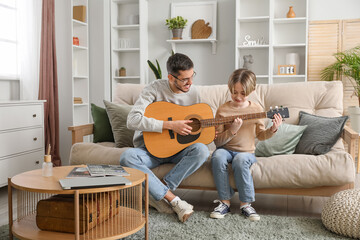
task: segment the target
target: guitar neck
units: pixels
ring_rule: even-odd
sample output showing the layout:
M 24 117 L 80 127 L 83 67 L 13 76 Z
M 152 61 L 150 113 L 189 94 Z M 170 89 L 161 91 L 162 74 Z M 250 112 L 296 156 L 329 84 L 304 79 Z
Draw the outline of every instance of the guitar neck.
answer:
M 266 112 L 262 112 L 258 113 L 255 113 L 238 115 L 226 117 L 219 118 L 207 119 L 200 120 L 201 122 L 201 126 L 204 127 L 211 127 L 221 125 L 230 124 L 237 118 L 239 118 L 243 120 L 258 119 L 265 118 L 267 117 Z

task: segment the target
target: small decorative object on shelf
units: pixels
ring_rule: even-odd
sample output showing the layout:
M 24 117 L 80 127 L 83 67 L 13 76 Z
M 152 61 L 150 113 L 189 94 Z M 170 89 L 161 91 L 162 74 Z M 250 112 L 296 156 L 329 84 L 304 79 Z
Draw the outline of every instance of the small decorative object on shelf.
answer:
M 126 76 L 126 68 L 125 67 L 121 67 L 119 70 L 119 76 Z
M 73 37 L 73 45 L 79 46 L 79 38 L 77 37 Z
M 179 16 L 176 17 L 168 19 L 166 19 L 166 21 L 165 25 L 167 25 L 169 30 L 172 30 L 173 38 L 172 38 L 173 40 L 182 39 L 182 32 L 185 27 L 188 20 L 187 19 L 183 19 L 183 17 Z
M 296 75 L 296 65 L 278 65 L 278 75 Z
M 257 45 L 257 42 L 253 40 L 249 40 L 251 39 L 251 36 L 249 35 L 247 35 L 243 38 L 245 38 L 245 42 L 243 42 L 243 46 L 253 46 Z
M 299 74 L 299 70 L 300 58 L 298 53 L 287 53 L 286 56 L 286 65 L 295 65 L 296 67 L 296 74 Z
M 82 5 L 78 5 L 80 6 L 73 6 L 73 19 L 83 22 L 86 22 L 86 6 Z
M 205 23 L 205 20 L 201 19 L 198 20 L 197 20 L 192 24 L 191 31 L 191 38 L 194 39 L 206 39 L 211 35 L 212 31 L 212 27 L 209 26 L 210 23 L 209 22 Z
M 250 53 L 249 55 L 244 55 L 243 57 L 244 61 L 243 68 L 245 69 L 252 70 L 251 65 L 254 62 L 253 57 Z
M 296 15 L 293 9 L 293 6 L 291 6 L 290 5 L 289 10 L 287 14 L 287 18 L 295 18 L 296 16 Z
M 74 104 L 82 104 L 83 102 L 82 98 L 80 97 L 74 97 Z

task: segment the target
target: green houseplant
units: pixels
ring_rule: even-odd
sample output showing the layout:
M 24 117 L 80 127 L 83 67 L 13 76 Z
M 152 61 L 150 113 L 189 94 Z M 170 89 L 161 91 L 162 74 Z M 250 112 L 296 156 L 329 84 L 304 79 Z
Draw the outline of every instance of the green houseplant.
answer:
M 351 49 L 341 52 L 334 54 L 336 61 L 321 71 L 321 80 L 331 81 L 334 80 L 334 76 L 336 76 L 336 79 L 339 79 L 341 75 L 344 75 L 352 84 L 354 88 L 354 93 L 358 98 L 359 106 L 360 104 L 360 45 Z M 355 131 L 360 132 L 360 108 L 356 106 L 349 106 L 348 110 L 350 117 L 351 126 Z
M 158 62 L 158 60 L 156 60 L 156 65 L 158 66 L 156 66 L 149 60 L 147 60 L 147 62 L 150 68 L 153 72 L 157 80 L 158 79 L 162 79 L 162 75 L 161 68 Z
M 180 16 L 177 16 L 173 18 L 166 19 L 166 21 L 165 25 L 169 27 L 167 28 L 170 30 L 172 30 L 173 38 L 171 39 L 182 39 L 182 32 L 186 25 L 188 20 Z

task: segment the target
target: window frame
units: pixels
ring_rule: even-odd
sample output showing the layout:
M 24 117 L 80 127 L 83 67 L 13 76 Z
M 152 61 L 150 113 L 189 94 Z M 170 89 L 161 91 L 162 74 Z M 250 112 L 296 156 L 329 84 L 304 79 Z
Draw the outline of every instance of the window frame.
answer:
M 16 29 L 15 30 L 15 40 L 12 40 L 4 38 L 0 38 L 0 42 L 7 43 L 14 43 L 16 46 L 16 73 L 15 75 L 11 75 L 3 74 L 0 72 L 0 81 L 4 81 L 2 80 L 9 81 L 14 80 L 19 81 L 20 79 L 20 75 L 19 56 L 19 43 L 18 38 L 19 32 L 18 34 L 19 29 L 18 22 L 18 15 L 17 0 L 12 0 L 15 2 L 14 6 L 7 5 L 2 3 L 0 3 L 0 8 L 3 8 L 15 11 L 16 16 L 15 21 L 16 21 L 15 24 Z

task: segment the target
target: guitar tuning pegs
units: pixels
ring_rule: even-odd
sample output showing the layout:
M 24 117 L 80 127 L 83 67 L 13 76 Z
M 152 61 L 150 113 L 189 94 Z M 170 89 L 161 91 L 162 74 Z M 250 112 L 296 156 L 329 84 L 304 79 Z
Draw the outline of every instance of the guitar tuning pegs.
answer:
M 285 110 L 284 109 L 282 105 L 280 106 L 281 110 Z
M 278 106 L 275 106 L 276 111 L 278 111 L 279 107 L 278 109 Z
M 273 109 L 270 105 L 270 111 L 273 112 Z

